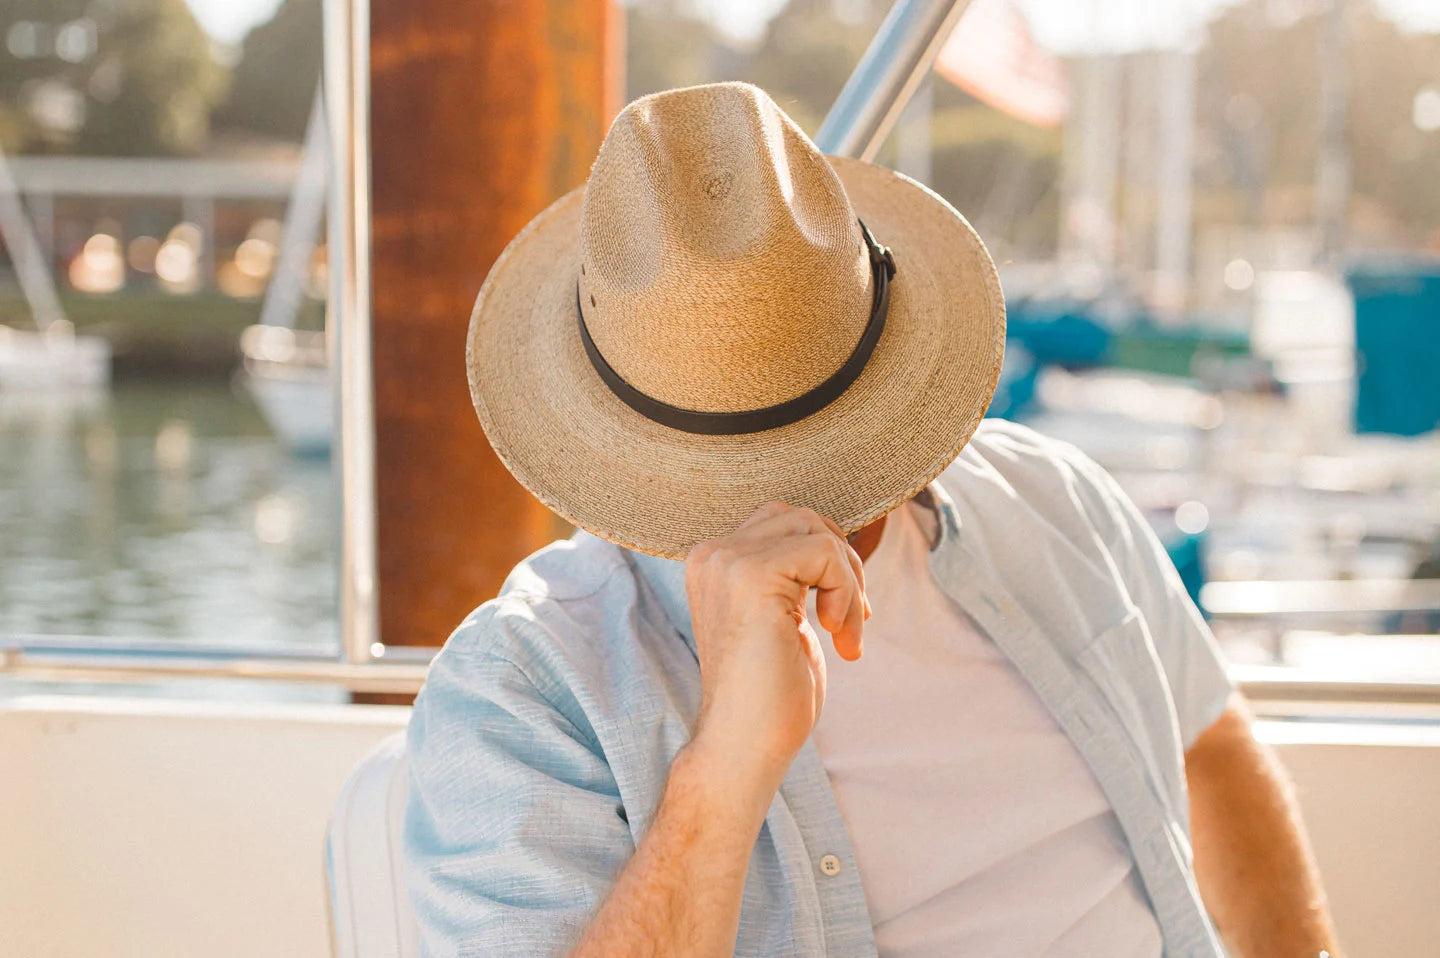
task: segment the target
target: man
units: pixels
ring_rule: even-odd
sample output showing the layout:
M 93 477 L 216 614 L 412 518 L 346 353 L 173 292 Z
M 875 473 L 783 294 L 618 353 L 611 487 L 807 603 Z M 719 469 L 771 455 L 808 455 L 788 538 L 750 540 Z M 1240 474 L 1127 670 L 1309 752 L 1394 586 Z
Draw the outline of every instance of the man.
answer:
M 761 90 L 727 83 L 660 94 L 633 102 L 614 122 L 584 190 L 561 199 L 519 234 L 492 268 L 473 313 L 467 359 L 476 409 L 496 452 L 525 486 L 584 530 L 518 565 L 500 596 L 468 617 L 436 661 L 411 723 L 406 875 L 430 955 L 937 955 L 1191 956 L 1220 954 L 1312 956 L 1335 946 L 1318 879 L 1278 766 L 1253 740 L 1209 634 L 1152 534 L 1109 476 L 1075 450 L 1005 422 L 980 423 L 1000 369 L 1005 318 L 994 266 L 967 222 L 926 188 L 868 163 L 826 158 Z

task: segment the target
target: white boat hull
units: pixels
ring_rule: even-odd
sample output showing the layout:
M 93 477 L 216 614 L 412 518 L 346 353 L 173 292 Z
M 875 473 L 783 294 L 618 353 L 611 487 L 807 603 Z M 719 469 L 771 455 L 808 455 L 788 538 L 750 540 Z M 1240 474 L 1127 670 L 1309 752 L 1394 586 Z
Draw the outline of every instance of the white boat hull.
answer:
M 94 389 L 109 386 L 111 370 L 111 350 L 107 341 L 95 336 L 64 334 L 54 335 L 23 331 L 0 326 L 0 390 L 33 390 Z
M 245 383 L 270 427 L 288 450 L 301 455 L 325 455 L 329 452 L 333 423 L 333 402 L 328 376 L 324 369 L 277 369 L 273 367 L 254 367 L 245 372 Z

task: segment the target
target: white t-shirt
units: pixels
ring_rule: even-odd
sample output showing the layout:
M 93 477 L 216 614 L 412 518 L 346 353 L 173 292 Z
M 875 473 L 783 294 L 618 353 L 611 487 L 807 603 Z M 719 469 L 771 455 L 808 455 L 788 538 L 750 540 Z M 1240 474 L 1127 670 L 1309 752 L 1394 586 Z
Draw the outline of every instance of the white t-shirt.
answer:
M 813 735 L 852 842 L 880 953 L 885 958 L 971 955 L 1157 958 L 1162 949 L 1161 935 L 1112 807 L 1074 746 L 1012 664 L 936 584 L 926 564 L 934 513 L 913 500 L 892 512 L 864 572 L 874 613 L 864 626 L 864 656 L 853 664 L 838 658 L 815 618 L 813 592 L 808 613 L 827 652 L 827 699 Z

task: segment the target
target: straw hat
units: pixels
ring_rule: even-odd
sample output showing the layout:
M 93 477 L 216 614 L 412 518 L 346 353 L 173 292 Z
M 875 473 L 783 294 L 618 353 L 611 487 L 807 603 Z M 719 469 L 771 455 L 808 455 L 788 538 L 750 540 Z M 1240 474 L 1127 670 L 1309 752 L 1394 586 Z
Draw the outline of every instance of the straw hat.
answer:
M 856 160 L 826 157 L 763 91 L 745 84 L 714 84 L 639 98 L 619 114 L 601 148 L 586 186 L 562 197 L 521 230 L 498 259 L 479 293 L 466 344 L 469 383 L 477 414 L 499 457 L 521 483 L 558 514 L 599 536 L 641 552 L 678 559 L 701 541 L 733 531 L 759 504 L 776 499 L 816 509 L 850 532 L 880 517 L 919 491 L 952 461 L 974 432 L 994 392 L 1003 353 L 1004 305 L 993 262 L 969 223 L 939 196 L 897 173 Z

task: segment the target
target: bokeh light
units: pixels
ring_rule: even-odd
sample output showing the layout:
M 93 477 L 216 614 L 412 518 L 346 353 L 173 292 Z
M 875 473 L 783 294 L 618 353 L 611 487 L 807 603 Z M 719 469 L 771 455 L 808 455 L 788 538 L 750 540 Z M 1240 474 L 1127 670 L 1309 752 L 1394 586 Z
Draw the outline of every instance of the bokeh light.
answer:
M 123 288 L 125 281 L 125 262 L 122 253 L 122 245 L 117 237 L 105 232 L 97 232 L 86 240 L 81 252 L 70 264 L 68 275 L 71 285 L 79 291 L 95 294 L 111 293 Z

